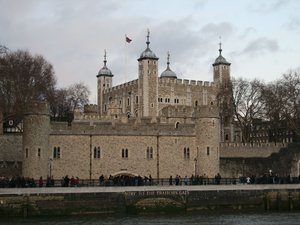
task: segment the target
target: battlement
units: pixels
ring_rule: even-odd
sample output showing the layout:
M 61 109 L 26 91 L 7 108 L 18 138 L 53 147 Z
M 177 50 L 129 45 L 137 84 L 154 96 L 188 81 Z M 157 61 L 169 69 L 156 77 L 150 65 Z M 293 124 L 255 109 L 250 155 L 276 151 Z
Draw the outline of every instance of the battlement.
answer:
M 48 102 L 46 101 L 34 101 L 30 103 L 27 106 L 26 110 L 24 114 L 27 115 L 50 115 L 50 106 Z
M 279 149 L 287 148 L 288 144 L 289 143 L 221 143 L 220 146 L 220 157 L 223 158 L 264 158 L 268 157 L 272 154 L 277 153 L 281 150 Z
M 198 118 L 219 118 L 219 108 L 215 105 L 203 105 L 195 108 L 195 112 L 194 116 Z
M 161 110 L 161 116 L 169 118 L 170 117 L 192 117 L 194 112 L 194 108 L 190 106 L 167 106 Z
M 196 86 L 209 87 L 214 87 L 216 86 L 214 82 L 204 81 L 191 80 L 183 79 L 177 79 L 165 77 L 163 78 L 159 78 L 159 84 L 165 84 L 172 83 L 176 84 Z
M 137 79 L 135 80 L 134 80 L 118 85 L 108 89 L 104 91 L 104 93 L 108 93 L 114 91 L 115 91 L 129 87 L 136 86 L 138 85 L 138 79 Z
M 265 149 L 267 147 L 287 147 L 288 143 L 277 143 L 273 142 L 263 143 L 236 143 L 232 142 L 234 143 L 222 143 L 219 145 L 225 149 L 227 148 L 227 147 L 231 149 L 234 148 L 239 148 L 243 147 L 252 148 L 260 148 Z
M 98 108 L 97 104 L 86 104 L 88 105 L 84 105 L 84 113 L 97 113 L 97 106 Z

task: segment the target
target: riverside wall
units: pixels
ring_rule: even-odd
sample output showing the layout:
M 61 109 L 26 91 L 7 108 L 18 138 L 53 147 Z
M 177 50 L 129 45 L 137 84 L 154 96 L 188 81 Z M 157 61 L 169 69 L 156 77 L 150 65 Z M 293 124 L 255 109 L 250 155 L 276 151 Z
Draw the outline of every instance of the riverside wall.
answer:
M 0 218 L 6 216 L 18 216 L 22 217 L 33 216 L 66 215 L 101 214 L 152 213 L 185 212 L 199 211 L 204 212 L 231 211 L 235 212 L 246 211 L 260 212 L 269 211 L 279 211 L 288 210 L 293 211 L 300 210 L 300 185 L 229 185 L 225 186 L 219 185 L 213 186 L 193 186 L 143 187 L 111 187 L 107 188 L 103 187 L 77 188 L 52 188 L 0 189 Z

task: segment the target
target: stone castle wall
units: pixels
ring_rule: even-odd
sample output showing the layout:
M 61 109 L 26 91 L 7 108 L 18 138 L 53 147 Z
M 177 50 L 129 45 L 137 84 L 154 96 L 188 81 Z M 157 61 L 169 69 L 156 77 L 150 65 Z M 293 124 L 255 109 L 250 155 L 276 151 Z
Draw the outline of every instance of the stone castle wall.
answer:
M 19 134 L 10 134 L 0 135 L 0 176 L 17 176 L 21 175 L 22 171 L 22 163 L 23 159 L 22 146 L 22 135 L 18 133 Z
M 221 143 L 220 152 L 220 157 L 225 158 L 229 157 L 234 158 L 242 158 L 240 157 L 247 158 L 251 158 L 255 157 L 255 158 L 259 157 L 264 158 L 269 157 L 271 154 L 279 152 L 281 148 L 283 148 L 287 147 L 287 143 L 252 143 L 254 144 L 248 143 L 244 143 L 246 144 L 240 143 Z
M 59 147 L 61 155 L 59 159 L 53 159 L 51 162 L 51 173 L 55 179 L 59 179 L 63 176 L 67 175 L 72 176 L 77 176 L 83 179 L 87 179 L 91 176 L 92 179 L 96 179 L 102 174 L 107 177 L 110 175 L 125 174 L 147 176 L 151 175 L 154 179 L 158 177 L 164 178 L 178 174 L 182 177 L 186 175 L 190 176 L 194 171 L 194 157 L 196 157 L 196 149 L 194 143 L 194 137 L 171 137 L 155 135 L 149 136 L 140 135 L 136 136 L 132 135 L 120 135 L 118 136 L 112 135 L 50 135 L 50 149 L 54 149 L 54 147 Z M 190 158 L 185 160 L 183 152 L 184 147 L 189 147 L 190 151 Z M 94 158 L 94 147 L 101 150 L 100 158 Z M 153 148 L 153 158 L 147 158 L 147 148 Z M 128 149 L 128 157 L 122 157 L 122 149 Z

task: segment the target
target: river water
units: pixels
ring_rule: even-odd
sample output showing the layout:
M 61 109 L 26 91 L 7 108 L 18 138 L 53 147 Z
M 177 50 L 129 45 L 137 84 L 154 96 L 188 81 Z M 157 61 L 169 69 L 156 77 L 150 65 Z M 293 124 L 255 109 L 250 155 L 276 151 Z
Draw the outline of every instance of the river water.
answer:
M 28 224 L 41 225 L 103 225 L 173 225 L 300 225 L 300 212 L 296 213 L 266 213 L 258 214 L 254 213 L 242 214 L 190 214 L 168 215 L 125 216 L 82 216 L 60 217 L 53 217 L 19 218 L 0 218 L 0 224 L 9 224 L 24 225 Z

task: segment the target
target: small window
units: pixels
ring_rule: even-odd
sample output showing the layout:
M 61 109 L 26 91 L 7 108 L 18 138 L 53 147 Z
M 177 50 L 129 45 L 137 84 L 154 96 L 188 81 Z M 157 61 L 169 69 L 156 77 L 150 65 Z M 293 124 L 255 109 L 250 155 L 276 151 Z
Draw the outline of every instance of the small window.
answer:
M 26 148 L 25 151 L 25 157 L 28 158 L 28 148 Z
M 139 100 L 138 102 L 139 99 L 137 95 L 136 98 L 136 104 L 138 104 Z
M 40 157 L 41 157 L 41 150 L 42 149 L 38 148 L 37 156 Z
M 225 136 L 225 140 L 228 141 L 229 139 L 229 137 L 227 133 Z
M 153 159 L 153 148 L 151 147 L 147 147 L 147 150 L 146 155 L 147 159 Z
M 94 147 L 94 159 L 100 159 L 101 157 L 101 150 L 99 146 L 98 147 Z
M 53 159 L 60 159 L 60 147 L 54 147 L 53 152 Z
M 107 110 L 107 107 L 105 103 L 104 105 L 104 112 L 108 111 Z
M 122 158 L 128 158 L 128 149 L 126 148 L 127 149 L 122 149 Z
M 210 155 L 210 147 L 207 147 L 207 155 Z
M 129 107 L 130 103 L 130 98 L 128 98 L 127 100 L 127 104 Z
M 175 128 L 178 129 L 179 125 L 179 122 L 176 122 L 175 124 Z
M 198 101 L 195 101 L 195 106 L 198 106 Z
M 190 151 L 189 147 L 186 148 L 185 146 L 184 151 L 184 159 L 190 159 Z

